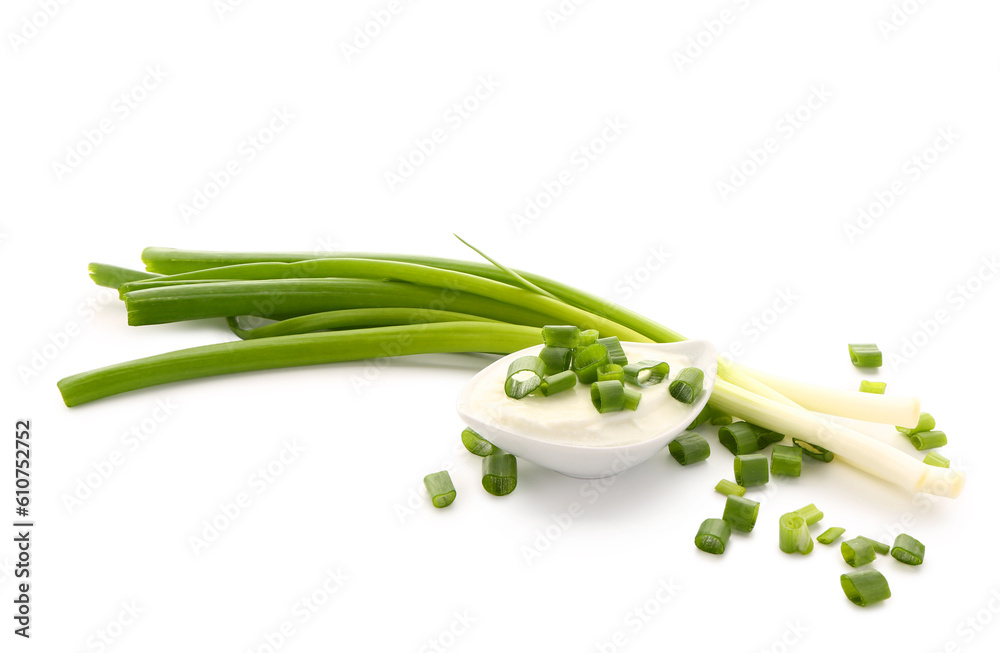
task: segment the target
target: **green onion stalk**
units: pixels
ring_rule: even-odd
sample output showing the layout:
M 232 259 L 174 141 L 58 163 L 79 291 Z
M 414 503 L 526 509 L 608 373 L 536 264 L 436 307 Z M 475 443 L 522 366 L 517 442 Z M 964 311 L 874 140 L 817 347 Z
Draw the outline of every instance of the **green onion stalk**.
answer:
M 74 406 L 129 391 L 177 381 L 245 371 L 427 353 L 481 352 L 504 355 L 542 342 L 543 325 L 571 325 L 580 329 L 579 346 L 593 346 L 598 333 L 602 340 L 669 343 L 684 340 L 684 336 L 623 306 L 546 277 L 505 267 L 482 254 L 488 263 L 422 256 L 369 253 L 323 253 L 217 252 L 148 248 L 141 253 L 146 272 L 102 264 L 90 264 L 91 278 L 99 285 L 119 290 L 131 325 L 146 325 L 223 317 L 239 340 L 187 349 L 116 364 L 64 378 L 57 384 L 67 406 Z M 709 405 L 716 414 L 736 417 L 834 453 L 838 459 L 909 490 L 955 497 L 965 484 L 962 472 L 926 464 L 828 417 L 833 415 L 916 428 L 920 401 L 877 394 L 831 390 L 768 375 L 721 358 Z M 615 361 L 601 359 L 593 372 L 605 367 Z M 251 327 L 247 322 L 264 320 L 265 326 Z

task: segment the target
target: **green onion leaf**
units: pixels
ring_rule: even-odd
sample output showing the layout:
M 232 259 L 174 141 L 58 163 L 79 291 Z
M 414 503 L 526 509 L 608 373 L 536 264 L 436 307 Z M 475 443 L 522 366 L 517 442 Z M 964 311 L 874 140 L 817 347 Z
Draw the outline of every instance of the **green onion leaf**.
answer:
M 697 548 L 708 553 L 717 555 L 723 553 L 731 536 L 731 530 L 729 525 L 723 519 L 711 518 L 703 521 L 695 538 L 695 543 Z
M 544 346 L 539 352 L 538 357 L 543 361 L 545 374 L 552 375 L 569 369 L 572 358 L 572 348 Z
M 505 453 L 496 453 L 483 458 L 482 467 L 482 482 L 484 489 L 492 495 L 501 496 L 509 494 L 515 489 L 517 482 L 517 468 L 515 456 Z
M 438 508 L 442 508 L 446 507 L 452 503 L 457 495 L 448 471 L 435 472 L 424 477 L 424 484 L 430 495 L 434 506 Z
M 693 432 L 687 432 L 677 437 L 669 443 L 668 448 L 671 455 L 675 460 L 683 466 L 705 460 L 710 456 L 710 448 L 708 443 L 700 434 Z
M 918 565 L 922 564 L 925 552 L 925 546 L 920 542 L 914 538 L 906 534 L 899 534 L 895 540 L 891 552 L 892 557 L 901 562 L 908 565 Z
M 782 476 L 797 477 L 801 476 L 802 456 L 802 449 L 798 447 L 785 445 L 775 444 L 772 451 L 770 471 L 772 475 Z
M 643 360 L 636 363 L 628 364 L 623 367 L 625 382 L 638 387 L 647 387 L 658 384 L 666 378 L 669 372 L 669 365 L 665 362 L 653 360 Z
M 807 525 L 810 526 L 823 519 L 824 514 L 813 504 L 809 504 L 793 512 L 805 519 Z
M 924 463 L 930 465 L 945 468 L 950 468 L 950 460 L 934 451 L 931 451 L 926 454 L 923 460 Z
M 625 380 L 624 369 L 621 365 L 610 363 L 599 368 L 597 372 L 597 381 L 618 381 L 624 383 Z
M 882 363 L 882 353 L 875 344 L 849 344 L 849 351 L 852 363 L 857 367 L 869 368 L 874 367 L 881 367 Z
M 885 394 L 886 386 L 886 382 L 878 382 L 865 380 L 861 380 L 859 391 L 874 394 Z
M 935 420 L 931 414 L 925 412 L 921 412 L 918 419 L 918 424 L 912 428 L 908 428 L 896 426 L 896 430 L 902 434 L 908 436 L 921 432 L 931 431 L 935 428 L 936 424 Z
M 759 454 L 748 454 L 746 455 L 737 455 L 734 459 L 734 471 L 736 482 L 742 486 L 748 487 L 766 484 L 769 480 L 768 467 L 768 460 L 766 456 Z
M 832 527 L 829 528 L 817 537 L 817 541 L 823 544 L 828 545 L 833 543 L 842 536 L 846 529 L 839 527 Z
M 545 370 L 544 362 L 538 356 L 523 356 L 512 361 L 508 368 L 504 389 L 507 396 L 514 399 L 521 399 L 538 388 L 542 381 Z
M 575 387 L 577 380 L 575 373 L 570 370 L 566 370 L 553 375 L 543 377 L 538 389 L 543 396 L 549 396 Z
M 757 435 L 750 424 L 746 422 L 736 422 L 731 425 L 722 427 L 719 430 L 718 435 L 720 443 L 725 447 L 734 455 L 743 455 L 753 453 L 760 449 Z
M 596 342 L 605 346 L 607 350 L 609 362 L 623 366 L 627 365 L 628 361 L 620 342 L 618 336 L 610 336 L 608 337 L 598 338 Z
M 501 453 L 501 450 L 485 439 L 480 436 L 477 432 L 470 428 L 463 429 L 461 437 L 463 444 L 468 451 L 473 454 L 478 456 L 483 457 L 497 453 Z
M 592 383 L 597 381 L 597 372 L 599 368 L 609 363 L 608 350 L 602 343 L 596 343 L 588 346 L 574 355 L 572 366 L 578 376 L 580 381 L 584 383 Z
M 911 443 L 918 450 L 934 449 L 943 446 L 947 444 L 947 436 L 943 431 L 929 431 L 916 433 L 910 436 Z
M 856 537 L 842 542 L 841 547 L 842 556 L 847 564 L 853 567 L 863 566 L 874 561 L 876 557 L 876 553 L 871 540 L 863 537 Z
M 876 554 L 883 555 L 889 554 L 890 550 L 889 545 L 883 543 L 873 539 L 862 536 L 859 536 L 867 540 L 872 544 L 873 549 L 875 550 Z
M 723 519 L 732 529 L 748 533 L 752 531 L 756 522 L 760 503 L 737 495 L 728 495 L 723 515 Z
M 580 330 L 577 326 L 563 325 L 547 325 L 542 327 L 542 336 L 545 346 L 549 347 L 566 348 L 571 349 L 577 347 L 580 343 Z
M 672 397 L 685 404 L 690 404 L 694 402 L 703 390 L 704 373 L 701 369 L 694 367 L 690 367 L 682 370 L 670 385 L 669 390 Z
M 793 445 L 800 447 L 805 455 L 822 462 L 827 463 L 834 459 L 834 454 L 831 452 L 823 448 L 793 437 Z
M 779 519 L 779 549 L 786 553 L 798 553 L 805 555 L 811 552 L 814 546 L 806 521 L 801 515 L 793 512 L 782 515 Z
M 887 581 L 881 573 L 874 569 L 864 569 L 843 574 L 840 578 L 842 588 L 848 599 L 860 607 L 865 607 L 889 598 L 891 594 Z

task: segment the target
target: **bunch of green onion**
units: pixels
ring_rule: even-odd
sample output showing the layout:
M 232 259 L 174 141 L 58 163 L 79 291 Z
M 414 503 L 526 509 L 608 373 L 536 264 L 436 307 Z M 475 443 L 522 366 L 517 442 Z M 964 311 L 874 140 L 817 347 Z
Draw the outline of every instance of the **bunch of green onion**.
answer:
M 485 256 L 487 263 L 420 256 L 367 253 L 230 253 L 148 248 L 141 253 L 147 272 L 100 264 L 89 266 L 95 283 L 119 290 L 131 325 L 149 325 L 210 318 L 226 319 L 239 340 L 181 350 L 113 365 L 64 378 L 57 384 L 68 407 L 133 390 L 177 381 L 245 371 L 426 353 L 473 352 L 507 354 L 541 343 L 540 326 L 564 323 L 633 342 L 675 342 L 685 339 L 678 333 L 622 306 L 542 276 L 511 270 Z M 965 484 L 961 472 L 925 464 L 825 416 L 832 415 L 916 428 L 920 402 L 913 398 L 835 390 L 791 382 L 720 359 L 717 379 L 708 404 L 712 409 L 833 452 L 840 460 L 910 490 L 955 497 Z M 273 320 L 264 326 L 248 329 L 247 316 Z

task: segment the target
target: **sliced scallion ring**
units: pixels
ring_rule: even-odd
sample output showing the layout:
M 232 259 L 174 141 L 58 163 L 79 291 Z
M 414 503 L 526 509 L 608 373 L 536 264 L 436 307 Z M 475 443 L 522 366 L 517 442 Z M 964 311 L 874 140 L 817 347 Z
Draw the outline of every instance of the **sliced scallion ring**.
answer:
M 748 454 L 746 455 L 737 455 L 734 459 L 734 471 L 736 482 L 745 487 L 749 487 L 766 484 L 769 480 L 768 465 L 768 460 L 766 456 L 759 454 Z
M 683 466 L 702 461 L 707 459 L 710 454 L 710 448 L 708 443 L 700 434 L 693 432 L 688 432 L 678 436 L 668 444 L 669 452 L 674 459 Z
M 597 381 L 597 372 L 599 368 L 609 363 L 608 352 L 607 348 L 601 343 L 596 343 L 586 347 L 574 354 L 572 366 L 580 381 L 584 383 L 592 383 Z
M 798 447 L 785 445 L 775 444 L 772 450 L 771 457 L 770 474 L 780 476 L 798 477 L 801 475 L 802 459 L 802 449 Z
M 842 588 L 847 598 L 857 605 L 863 607 L 882 601 L 890 597 L 891 593 L 886 579 L 881 573 L 874 569 L 863 569 L 843 574 L 840 578 Z
M 689 367 L 682 370 L 670 385 L 669 390 L 672 397 L 685 404 L 690 404 L 694 402 L 701 393 L 703 389 L 704 373 L 700 368 L 693 367 Z
M 597 372 L 597 381 L 607 381 L 612 380 L 624 383 L 625 380 L 623 367 L 613 363 L 609 363 L 599 368 Z
M 849 344 L 849 351 L 852 363 L 857 367 L 869 368 L 882 366 L 882 353 L 875 344 Z
M 570 370 L 566 370 L 553 375 L 543 377 L 538 389 L 543 396 L 549 396 L 575 387 L 577 380 L 576 374 Z
M 665 362 L 653 360 L 643 360 L 636 363 L 628 364 L 623 367 L 625 382 L 638 387 L 647 387 L 658 384 L 664 380 L 669 375 L 669 365 Z
M 462 431 L 461 437 L 463 444 L 467 450 L 477 456 L 483 457 L 502 451 L 491 443 L 480 436 L 477 432 L 470 428 L 467 428 Z
M 919 415 L 918 422 L 916 426 L 912 428 L 908 428 L 897 426 L 896 430 L 906 436 L 911 436 L 917 433 L 922 432 L 930 431 L 934 429 L 936 425 L 936 421 L 931 414 L 922 411 Z
M 781 515 L 779 522 L 779 549 L 786 553 L 798 553 L 805 555 L 811 552 L 814 546 L 805 518 L 794 512 Z
M 842 542 L 841 547 L 842 556 L 847 564 L 853 567 L 858 567 L 866 565 L 872 562 L 876 559 L 876 553 L 871 541 L 863 537 L 856 537 Z
M 694 540 L 697 548 L 708 553 L 718 555 L 723 553 L 731 536 L 731 528 L 723 519 L 711 518 L 703 521 Z
M 910 436 L 911 442 L 916 449 L 921 451 L 929 449 L 939 448 L 947 444 L 947 437 L 944 432 L 935 430 L 916 433 Z
M 817 537 L 817 541 L 823 544 L 828 545 L 833 543 L 843 535 L 846 529 L 839 527 L 830 527 L 820 535 Z
M 914 538 L 906 534 L 899 534 L 895 540 L 891 552 L 892 557 L 905 564 L 912 565 L 919 565 L 923 562 L 925 551 L 925 546 L 920 542 Z
M 569 369 L 572 358 L 572 349 L 563 347 L 555 347 L 545 346 L 540 351 L 538 356 L 543 362 L 545 370 L 545 374 L 552 375 Z
M 608 336 L 610 337 L 598 338 L 596 342 L 605 346 L 607 350 L 609 362 L 623 366 L 627 366 L 628 362 L 627 357 L 617 336 Z
M 725 447 L 734 455 L 743 455 L 753 453 L 760 449 L 757 435 L 749 423 L 745 422 L 736 422 L 728 426 L 724 426 L 719 429 L 718 435 L 720 443 Z
M 926 454 L 923 460 L 924 464 L 945 468 L 950 468 L 950 460 L 935 451 L 931 451 Z
M 517 468 L 515 456 L 505 453 L 497 453 L 483 458 L 482 469 L 482 482 L 484 489 L 491 494 L 497 496 L 503 496 L 509 494 L 515 489 L 517 482 Z
M 832 461 L 835 458 L 833 453 L 823 448 L 793 437 L 793 445 L 800 447 L 805 455 L 825 463 Z
M 723 514 L 723 519 L 732 529 L 748 533 L 752 531 L 757 520 L 760 503 L 737 495 L 728 495 Z
M 722 479 L 715 487 L 715 491 L 727 496 L 731 495 L 744 496 L 746 492 L 746 488 L 726 479 Z
M 580 345 L 585 347 L 596 343 L 599 336 L 598 330 L 594 329 L 586 329 L 580 332 Z
M 625 389 L 623 385 L 620 381 L 598 381 L 590 385 L 590 390 L 592 402 L 596 409 L 601 413 L 615 412 L 624 410 L 625 406 Z
M 456 496 L 456 492 L 448 471 L 446 470 L 424 476 L 424 484 L 431 497 L 433 505 L 438 508 L 442 508 L 446 507 L 452 503 Z
M 507 396 L 514 399 L 521 399 L 539 387 L 545 372 L 544 362 L 538 356 L 523 356 L 516 359 L 509 365 L 504 389 Z
M 542 327 L 542 336 L 545 346 L 550 347 L 567 348 L 572 349 L 580 344 L 580 330 L 577 326 L 563 325 L 547 325 Z

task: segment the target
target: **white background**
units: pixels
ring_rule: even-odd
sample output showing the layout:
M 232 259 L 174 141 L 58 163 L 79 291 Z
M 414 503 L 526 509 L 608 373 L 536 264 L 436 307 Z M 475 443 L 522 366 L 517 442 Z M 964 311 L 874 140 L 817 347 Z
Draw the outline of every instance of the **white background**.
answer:
M 10 0 L 3 9 L 0 255 L 6 305 L 2 420 L 32 419 L 34 441 L 33 638 L 24 642 L 6 618 L 2 650 L 269 651 L 356 650 L 691 650 L 995 650 L 1000 642 L 1000 571 L 995 560 L 994 472 L 998 289 L 981 262 L 1000 253 L 996 198 L 1000 55 L 996 2 L 842 2 L 584 3 L 562 21 L 550 18 L 557 2 L 403 2 L 384 29 L 368 25 L 389 3 L 245 2 L 226 12 L 209 0 L 163 4 L 104 1 L 61 4 L 48 20 L 35 1 Z M 802 478 L 751 493 L 764 500 L 757 529 L 716 559 L 696 550 L 691 541 L 702 518 L 721 515 L 723 500 L 711 488 L 731 471 L 731 457 L 710 433 L 711 460 L 683 470 L 664 453 L 623 475 L 595 485 L 522 463 L 516 493 L 495 499 L 479 486 L 479 460 L 461 449 L 453 397 L 488 357 L 455 355 L 266 372 L 160 387 L 69 410 L 54 387 L 62 376 L 123 360 L 233 338 L 219 321 L 131 329 L 113 293 L 90 284 L 85 267 L 90 260 L 138 267 L 142 247 L 403 252 L 474 259 L 450 233 L 457 232 L 507 263 L 597 292 L 692 336 L 708 338 L 742 362 L 805 380 L 854 389 L 862 376 L 847 360 L 847 341 L 876 341 L 888 362 L 876 375 L 893 393 L 919 394 L 953 442 L 943 452 L 968 472 L 966 493 L 956 501 L 916 498 L 840 464 L 806 464 Z M 828 514 L 821 524 L 886 539 L 901 526 L 928 546 L 926 563 L 917 569 L 879 558 L 894 595 L 878 608 L 861 611 L 844 598 L 837 579 L 847 568 L 834 547 L 799 558 L 778 552 L 777 516 L 812 501 Z M 448 510 L 434 510 L 423 500 L 421 478 L 449 465 L 459 496 Z M 243 491 L 249 505 L 198 555 L 189 541 Z M 8 524 L 0 559 L 4 615 L 12 611 L 14 551 Z M 398 184 L 385 180 L 437 128 L 440 144 Z M 184 211 L 230 161 L 240 172 L 194 216 Z M 293 441 L 302 450 L 261 493 L 258 472 Z M 291 116 L 250 161 L 246 141 L 266 127 L 275 110 Z M 13 518 L 10 442 L 3 448 L 4 515 Z M 344 51 L 366 27 L 377 34 L 355 54 Z M 303 612 L 300 601 L 317 591 L 326 604 Z M 547 207 L 524 222 L 529 199 Z M 583 514 L 567 522 L 561 516 L 574 502 Z M 109 478 L 93 476 L 118 454 Z

